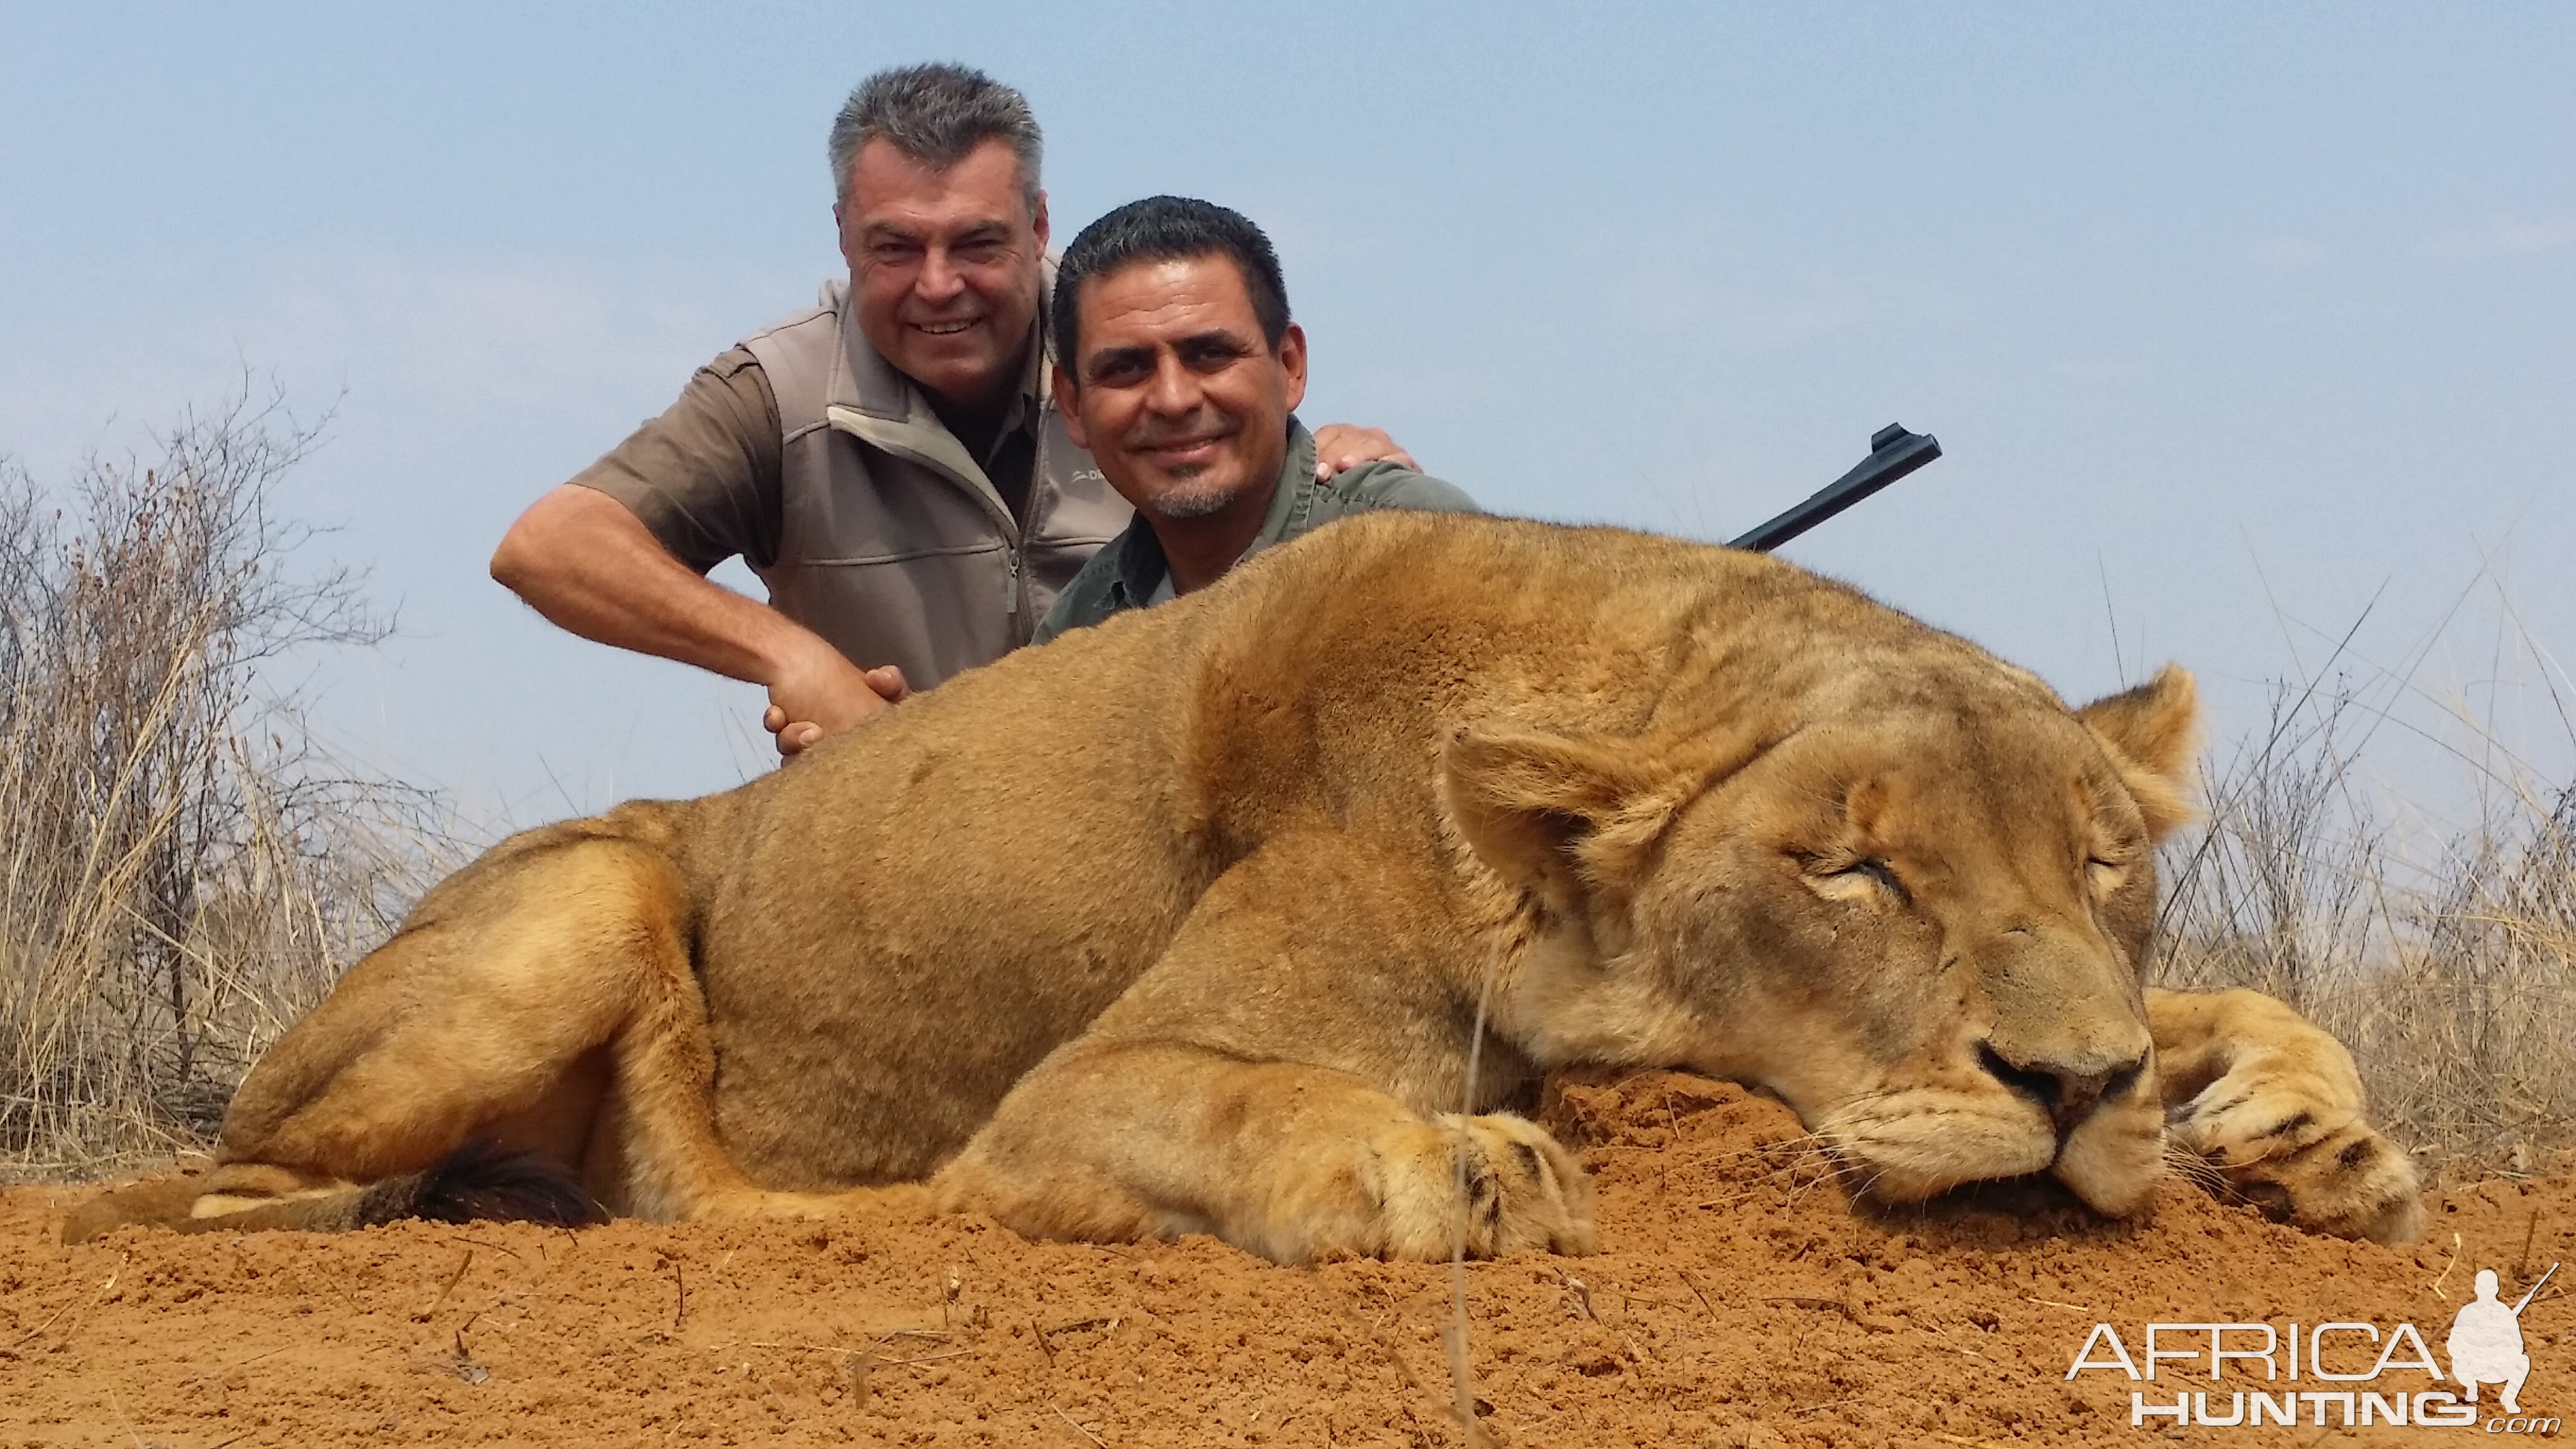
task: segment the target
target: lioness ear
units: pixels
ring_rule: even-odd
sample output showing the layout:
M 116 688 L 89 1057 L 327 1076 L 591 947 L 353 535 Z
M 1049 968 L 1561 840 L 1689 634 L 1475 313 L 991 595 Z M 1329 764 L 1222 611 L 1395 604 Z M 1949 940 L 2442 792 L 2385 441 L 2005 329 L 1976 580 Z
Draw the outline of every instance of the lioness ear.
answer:
M 2076 713 L 2105 745 L 2148 826 L 2151 837 L 2159 841 L 2198 813 L 2192 803 L 2201 716 L 2193 676 L 2178 666 L 2168 663 L 2148 682 L 2086 705 Z
M 1477 856 L 1515 885 L 1535 891 L 1553 911 L 1578 916 L 1587 902 L 1608 896 L 1622 900 L 1670 817 L 1738 751 L 1702 747 L 1675 749 L 1632 740 L 1579 738 L 1531 732 L 1470 730 L 1453 737 L 1444 755 L 1443 795 L 1452 818 Z

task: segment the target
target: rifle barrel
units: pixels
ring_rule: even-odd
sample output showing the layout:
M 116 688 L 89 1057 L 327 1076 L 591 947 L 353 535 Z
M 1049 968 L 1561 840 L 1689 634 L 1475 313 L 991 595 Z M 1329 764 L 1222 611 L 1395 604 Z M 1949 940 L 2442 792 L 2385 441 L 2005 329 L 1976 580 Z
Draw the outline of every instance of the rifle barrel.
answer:
M 2555 1272 L 2559 1264 L 2554 1262 L 2540 1280 L 2536 1281 L 2515 1305 L 2512 1311 L 2517 1316 Z
M 1938 441 L 1930 435 L 1912 433 L 1899 424 L 1891 424 L 1871 436 L 1871 455 L 1836 481 L 1785 512 L 1731 541 L 1730 547 L 1770 552 L 1943 455 Z

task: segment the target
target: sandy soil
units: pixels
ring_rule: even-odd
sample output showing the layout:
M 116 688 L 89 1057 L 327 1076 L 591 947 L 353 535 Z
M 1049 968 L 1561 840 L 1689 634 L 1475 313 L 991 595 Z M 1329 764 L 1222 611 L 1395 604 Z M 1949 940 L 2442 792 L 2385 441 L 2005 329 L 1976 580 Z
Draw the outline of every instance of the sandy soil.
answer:
M 333 1443 L 1163 1445 L 1415 1446 L 1465 1443 L 1441 1332 L 1452 1310 L 1446 1265 L 1267 1266 L 1208 1239 L 1114 1248 L 1028 1242 L 976 1219 L 853 1218 L 824 1225 L 661 1227 L 627 1223 L 576 1233 L 514 1225 L 402 1225 L 343 1237 L 122 1235 L 70 1250 L 54 1242 L 55 1219 L 80 1188 L 25 1188 L 0 1196 L 0 1444 L 313 1445 Z M 2553 1260 L 2569 1262 L 2525 1312 L 2526 1412 L 2576 1417 L 2576 1182 L 2490 1183 L 2440 1193 L 2425 1242 L 2399 1250 L 2306 1237 L 2176 1181 L 2146 1223 L 2107 1225 L 2060 1206 L 1948 1205 L 1936 1211 L 1856 1216 L 1778 1107 L 1701 1079 L 1658 1074 L 1563 1089 L 1553 1117 L 1598 1174 L 1603 1252 L 1584 1259 L 1521 1256 L 1466 1271 L 1477 1439 L 1507 1446 L 2440 1443 L 2479 1429 L 2340 1429 L 2340 1405 L 2302 1405 L 2299 1429 L 2130 1427 L 2133 1389 L 2165 1403 L 2192 1385 L 2172 1363 L 2149 1385 L 2110 1369 L 2064 1378 L 2095 1322 L 2109 1321 L 2135 1357 L 2147 1322 L 2413 1322 L 2437 1353 L 2478 1267 L 2498 1269 L 2509 1300 Z M 2371 1384 L 2273 1383 L 2234 1361 L 2222 1389 L 2456 1389 L 2400 1367 Z M 2330 1368 L 2363 1371 L 2374 1352 L 2351 1332 L 2327 1342 Z

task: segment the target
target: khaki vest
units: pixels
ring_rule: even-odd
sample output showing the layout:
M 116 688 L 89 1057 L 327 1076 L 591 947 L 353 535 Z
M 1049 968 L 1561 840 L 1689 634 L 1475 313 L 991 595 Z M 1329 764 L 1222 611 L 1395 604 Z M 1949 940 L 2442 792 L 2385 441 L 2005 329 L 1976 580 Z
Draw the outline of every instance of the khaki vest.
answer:
M 760 573 L 774 607 L 818 633 L 862 666 L 898 664 L 913 688 L 927 688 L 1025 643 L 1061 588 L 1132 516 L 1086 452 L 1072 445 L 1052 402 L 1050 374 L 1042 367 L 1035 465 L 1025 519 L 1014 519 L 978 463 L 938 419 L 914 384 L 876 354 L 853 317 L 845 281 L 826 284 L 819 304 L 744 340 L 774 393 L 784 437 L 778 557 Z

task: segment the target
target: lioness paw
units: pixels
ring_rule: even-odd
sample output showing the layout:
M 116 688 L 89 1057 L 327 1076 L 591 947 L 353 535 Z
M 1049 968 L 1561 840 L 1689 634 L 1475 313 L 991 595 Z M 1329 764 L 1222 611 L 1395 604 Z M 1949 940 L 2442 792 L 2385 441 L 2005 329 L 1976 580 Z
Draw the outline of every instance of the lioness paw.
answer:
M 2408 1242 L 2422 1229 L 2420 1186 L 2412 1160 L 2364 1121 L 2359 1076 L 2342 1045 L 2310 1024 L 2295 1020 L 2271 1027 L 2287 1035 L 2241 1057 L 2238 1064 L 2169 1114 L 2167 1130 L 2172 1143 L 2209 1161 L 2230 1188 L 2298 1226 L 2327 1233 L 2384 1242 Z
M 2298 1226 L 2330 1234 L 2389 1243 L 2410 1242 L 2422 1232 L 2423 1213 L 2417 1171 L 2407 1155 L 2358 1119 L 2275 1155 L 2219 1169 L 2232 1189 Z
M 1450 1257 L 1461 1231 L 1466 1255 L 1486 1258 L 1530 1249 L 1575 1254 L 1591 1252 L 1595 1240 L 1589 1179 L 1570 1153 L 1534 1122 L 1504 1113 L 1472 1117 L 1446 1114 L 1430 1121 L 1400 1124 L 1375 1135 L 1363 1179 L 1370 1202 L 1367 1217 L 1343 1243 L 1320 1245 L 1391 1258 L 1433 1260 Z

